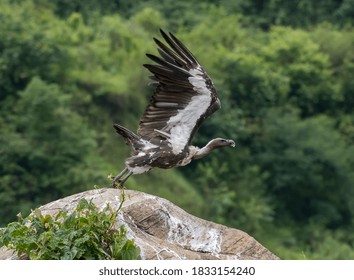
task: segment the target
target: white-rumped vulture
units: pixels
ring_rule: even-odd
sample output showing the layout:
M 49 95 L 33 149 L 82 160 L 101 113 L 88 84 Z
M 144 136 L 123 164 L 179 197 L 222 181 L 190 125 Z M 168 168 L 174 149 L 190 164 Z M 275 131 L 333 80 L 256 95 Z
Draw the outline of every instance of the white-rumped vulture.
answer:
M 131 156 L 125 160 L 125 168 L 121 173 L 114 177 L 114 186 L 117 182 L 122 186 L 129 176 L 146 172 L 155 167 L 164 168 L 169 168 L 187 165 L 192 160 L 202 158 L 217 148 L 228 146 L 235 147 L 235 141 L 219 138 L 211 140 L 205 147 L 201 148 L 191 145 L 191 141 L 198 128 L 206 118 L 220 108 L 220 102 L 215 89 L 211 80 L 193 54 L 171 33 L 167 34 L 160 30 L 167 45 L 155 38 L 154 40 L 158 47 L 158 51 L 161 57 L 149 54 L 146 55 L 157 64 L 143 64 L 153 74 L 151 83 L 155 88 L 151 101 L 141 119 L 137 134 L 118 124 L 114 124 L 115 131 L 121 135 L 130 146 L 132 150 Z

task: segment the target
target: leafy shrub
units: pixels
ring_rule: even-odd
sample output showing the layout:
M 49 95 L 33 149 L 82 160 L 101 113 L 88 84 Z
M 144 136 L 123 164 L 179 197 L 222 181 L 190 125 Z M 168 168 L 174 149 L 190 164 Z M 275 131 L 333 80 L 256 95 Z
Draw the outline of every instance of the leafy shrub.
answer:
M 135 242 L 126 238 L 126 230 L 122 225 L 119 229 L 114 228 L 114 223 L 119 211 L 113 211 L 108 204 L 102 211 L 99 211 L 92 201 L 82 199 L 72 213 L 62 210 L 53 218 L 49 214 L 43 215 L 39 209 L 34 210 L 28 217 L 24 218 L 19 214 L 19 221 L 11 223 L 0 232 L 0 245 L 4 245 L 8 248 L 13 249 L 17 252 L 19 256 L 24 253 L 31 259 L 60 260 L 87 259 L 139 259 L 140 249 L 133 243 Z

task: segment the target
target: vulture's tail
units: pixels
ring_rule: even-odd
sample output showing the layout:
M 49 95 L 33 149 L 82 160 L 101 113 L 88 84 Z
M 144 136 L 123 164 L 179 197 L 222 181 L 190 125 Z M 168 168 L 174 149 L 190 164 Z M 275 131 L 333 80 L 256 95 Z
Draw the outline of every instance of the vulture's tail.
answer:
M 115 124 L 113 126 L 117 133 L 122 136 L 125 140 L 126 143 L 132 147 L 132 148 L 137 149 L 141 143 L 141 138 L 137 135 L 121 125 Z

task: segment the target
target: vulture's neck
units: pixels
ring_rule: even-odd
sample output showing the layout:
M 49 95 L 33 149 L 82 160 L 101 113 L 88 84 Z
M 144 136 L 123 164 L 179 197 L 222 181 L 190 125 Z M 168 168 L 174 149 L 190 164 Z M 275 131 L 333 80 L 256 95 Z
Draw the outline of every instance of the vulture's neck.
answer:
M 220 147 L 215 140 L 211 140 L 208 144 L 201 148 L 196 148 L 196 152 L 193 157 L 193 159 L 199 159 L 204 157 L 209 154 L 209 153 L 215 149 Z

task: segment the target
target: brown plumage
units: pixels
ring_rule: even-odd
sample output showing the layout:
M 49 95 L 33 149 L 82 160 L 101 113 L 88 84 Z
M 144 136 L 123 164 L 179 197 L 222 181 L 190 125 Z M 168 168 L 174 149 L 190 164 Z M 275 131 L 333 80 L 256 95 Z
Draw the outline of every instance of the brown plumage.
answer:
M 158 51 L 161 57 L 150 54 L 146 54 L 155 64 L 143 64 L 153 74 L 151 85 L 155 87 L 155 91 L 145 112 L 141 118 L 137 134 L 117 124 L 114 125 L 116 132 L 122 136 L 132 149 L 132 155 L 125 162 L 126 168 L 113 179 L 122 185 L 131 175 L 146 172 L 155 167 L 168 168 L 186 165 L 192 160 L 202 158 L 216 148 L 227 146 L 236 146 L 234 141 L 220 138 L 212 139 L 203 149 L 191 145 L 191 141 L 198 128 L 206 118 L 220 108 L 220 102 L 212 82 L 207 74 L 192 53 L 171 33 L 167 34 L 160 30 L 162 35 L 168 46 L 154 37 L 154 40 L 158 47 Z

